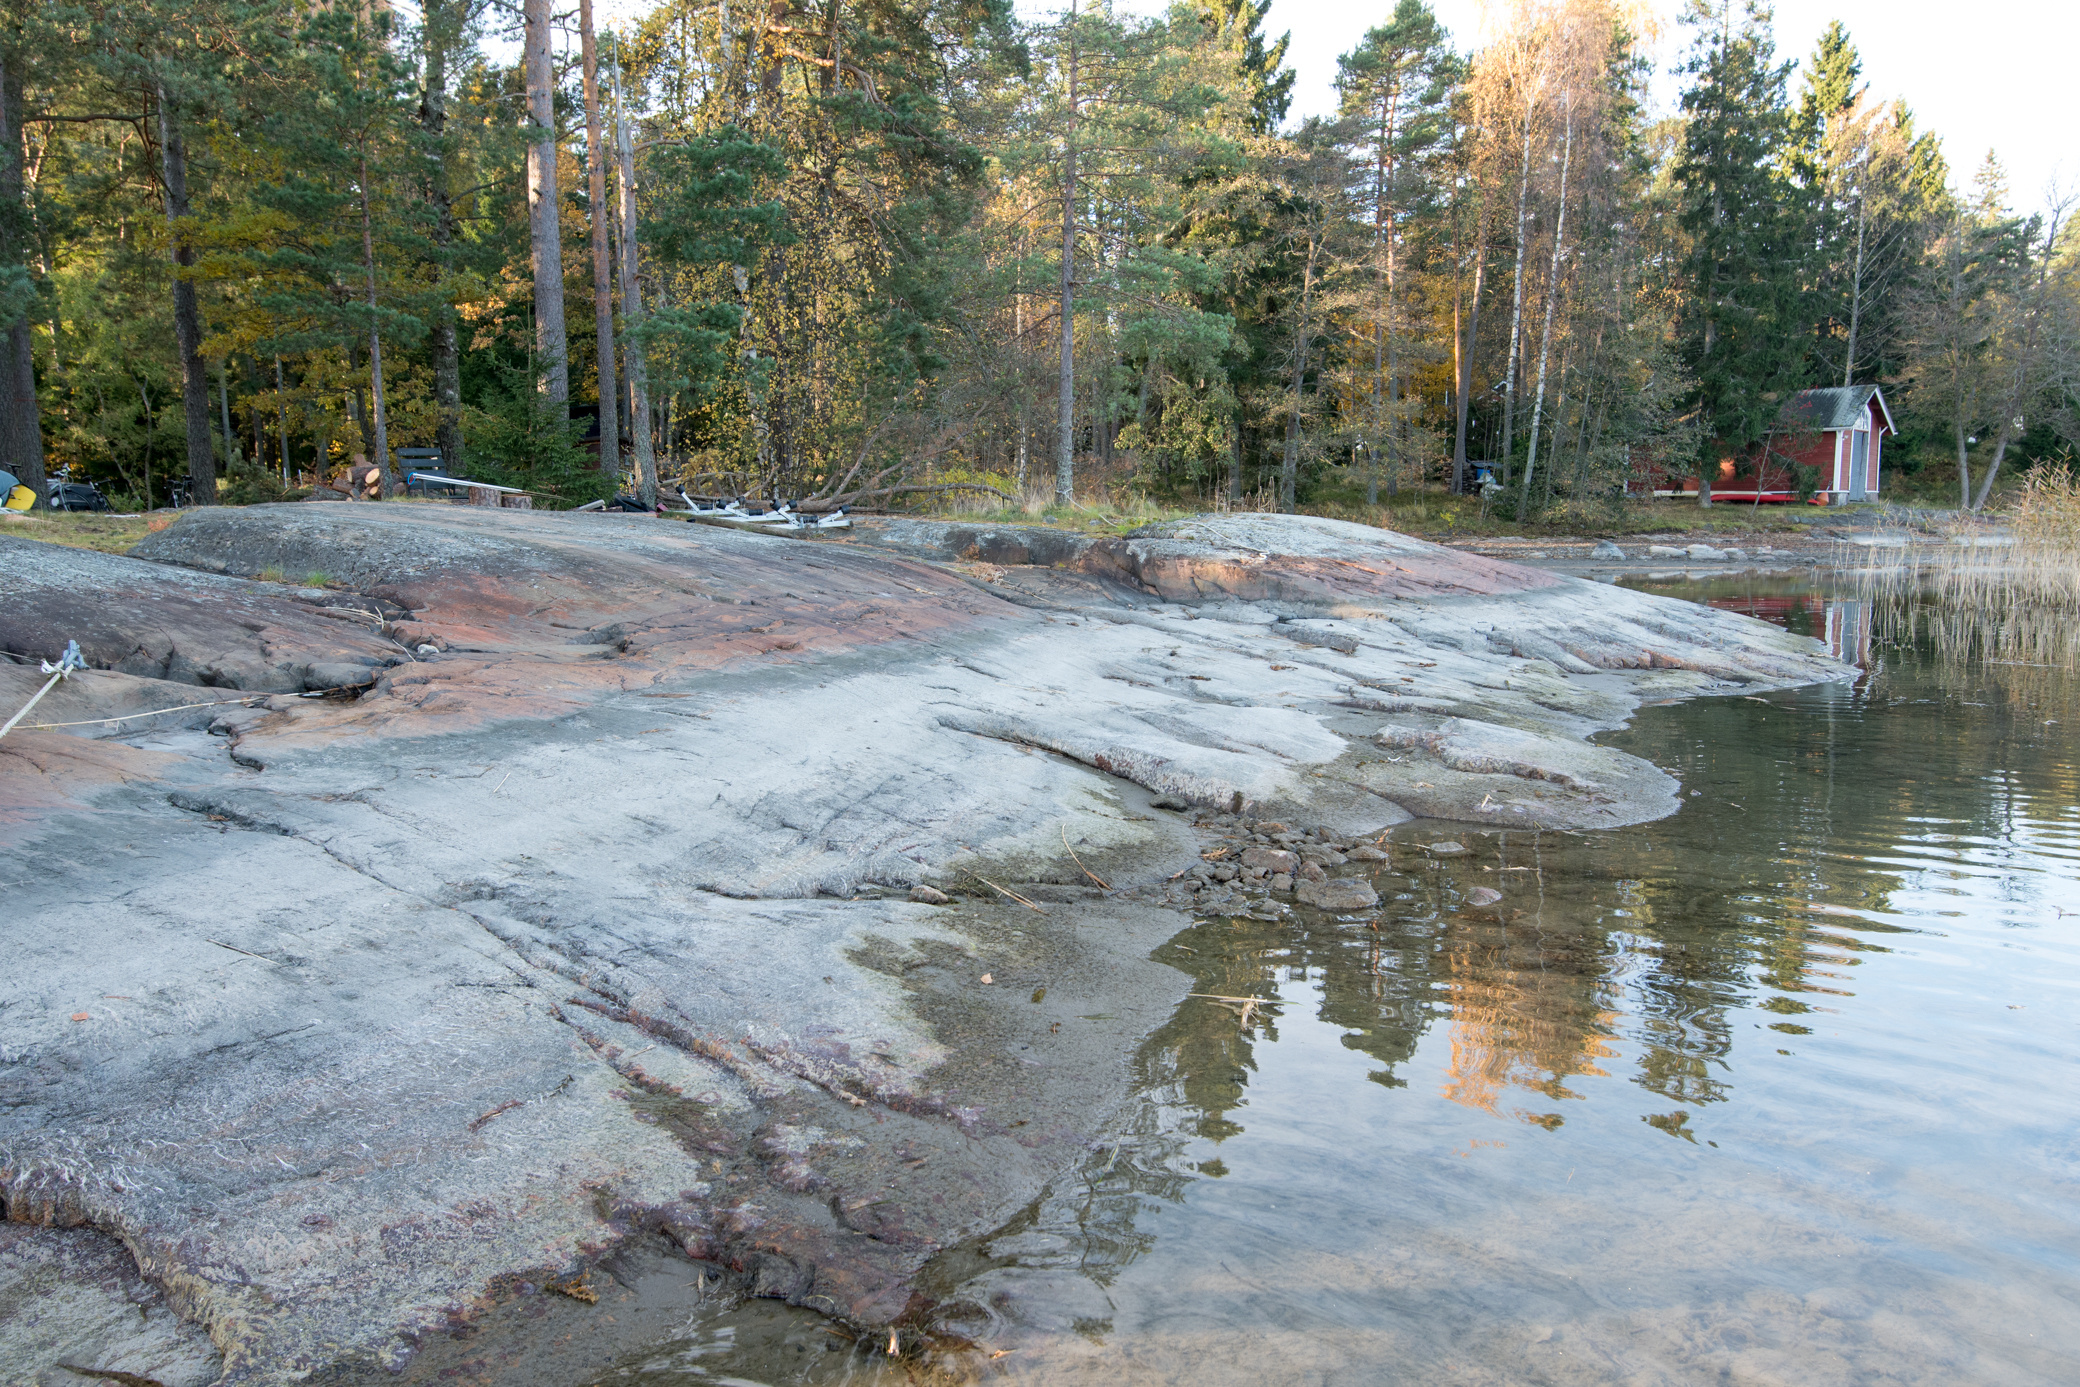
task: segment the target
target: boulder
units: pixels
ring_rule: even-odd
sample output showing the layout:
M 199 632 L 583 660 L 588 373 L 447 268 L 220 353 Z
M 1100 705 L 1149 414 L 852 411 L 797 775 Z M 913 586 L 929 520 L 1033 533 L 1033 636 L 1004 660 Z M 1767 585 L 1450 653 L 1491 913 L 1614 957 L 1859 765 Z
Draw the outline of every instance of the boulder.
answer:
M 1295 853 L 1287 850 L 1258 846 L 1251 846 L 1243 851 L 1240 859 L 1242 867 L 1253 870 L 1260 869 L 1275 874 L 1290 874 L 1298 869 L 1299 861 Z
M 1295 886 L 1295 898 L 1300 902 L 1322 910 L 1345 911 L 1364 909 L 1378 904 L 1378 894 L 1369 882 L 1358 878 L 1334 878 L 1321 881 L 1302 881 Z

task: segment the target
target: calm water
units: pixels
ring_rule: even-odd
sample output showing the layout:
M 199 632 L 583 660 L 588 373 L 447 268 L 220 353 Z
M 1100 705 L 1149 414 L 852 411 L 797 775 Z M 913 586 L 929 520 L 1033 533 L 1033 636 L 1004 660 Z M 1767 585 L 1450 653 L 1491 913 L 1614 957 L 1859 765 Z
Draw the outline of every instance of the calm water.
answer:
M 1741 586 L 1687 590 L 1833 640 L 1867 663 L 1856 683 L 1647 709 L 1612 741 L 1677 773 L 1691 798 L 1671 820 L 1605 834 L 1483 836 L 1430 822 L 1397 829 L 1378 929 L 1328 920 L 1195 922 L 1159 953 L 1196 979 L 1194 990 L 1263 1004 L 1188 999 L 1136 1056 L 1144 1096 L 1130 1133 L 994 1237 L 943 1260 L 941 1329 L 977 1346 L 896 1368 L 864 1352 L 834 1352 L 815 1318 L 762 1306 L 709 1316 L 603 1380 L 650 1383 L 959 1380 L 1102 1383 L 2071 1383 L 2080 1380 L 2080 782 L 2074 681 L 2040 670 L 1945 670 L 1916 649 L 1871 648 L 1865 609 Z M 1451 836 L 1472 852 L 1431 865 L 1415 846 Z M 1464 899 L 1482 885 L 1504 894 L 1485 908 Z

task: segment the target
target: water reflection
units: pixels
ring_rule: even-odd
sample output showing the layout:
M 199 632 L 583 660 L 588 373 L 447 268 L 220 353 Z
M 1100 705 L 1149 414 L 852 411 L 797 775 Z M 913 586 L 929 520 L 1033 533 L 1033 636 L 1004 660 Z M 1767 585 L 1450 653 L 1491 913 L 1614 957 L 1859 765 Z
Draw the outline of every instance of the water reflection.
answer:
M 1418 822 L 1395 831 L 1377 920 L 1195 921 L 1158 955 L 1192 977 L 1192 993 L 1135 1056 L 1141 1098 L 1120 1137 L 1018 1219 L 940 1267 L 941 1331 L 978 1348 L 943 1354 L 932 1373 L 1029 1381 L 1428 1383 L 1778 1382 L 2069 1383 L 2080 1363 L 2080 1029 L 2080 769 L 2067 723 L 2071 684 L 1972 677 L 1874 636 L 1870 607 L 1792 593 L 1716 592 L 1711 599 L 1787 599 L 1757 611 L 1861 653 L 1866 676 L 1853 683 L 1647 710 L 1613 742 L 1669 768 L 1691 798 L 1662 823 L 1597 834 L 1475 834 Z M 1423 849 L 1448 831 L 1471 851 L 1443 858 Z M 805 1381 L 767 1364 L 736 1364 L 752 1378 Z M 855 1380 L 884 1371 L 847 1359 Z
M 1739 612 L 1824 641 L 1832 657 L 1861 667 L 1869 665 L 1872 650 L 1874 603 L 1871 599 L 1823 594 L 1801 589 L 1790 589 L 1780 580 L 1742 578 L 1721 587 L 1736 587 L 1738 592 L 1722 592 L 1704 599 L 1711 607 Z

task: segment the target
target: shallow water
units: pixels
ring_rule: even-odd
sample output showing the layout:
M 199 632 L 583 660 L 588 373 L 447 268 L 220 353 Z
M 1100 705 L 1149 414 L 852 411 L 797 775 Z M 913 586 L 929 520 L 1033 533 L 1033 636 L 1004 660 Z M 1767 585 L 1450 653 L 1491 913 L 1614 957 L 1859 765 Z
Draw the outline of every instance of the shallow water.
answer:
M 1672 770 L 1690 798 L 1668 821 L 1597 834 L 1488 834 L 1421 821 L 1395 830 L 1377 927 L 1331 919 L 1197 921 L 1159 951 L 1211 996 L 1187 999 L 1135 1057 L 1142 1098 L 1128 1134 L 996 1235 L 940 1259 L 941 1346 L 924 1361 L 838 1350 L 816 1318 L 767 1306 L 694 1311 L 680 1332 L 603 1370 L 601 1381 L 658 1384 L 996 1379 L 1019 1383 L 2069 1383 L 2080 1379 L 2080 784 L 2074 680 L 1941 668 L 1925 651 L 1871 646 L 1868 608 L 1739 583 L 1677 589 L 1827 637 L 1867 668 L 1854 683 L 1648 709 L 1610 741 Z M 1420 846 L 1450 837 L 1471 851 L 1435 858 Z M 1469 906 L 1475 887 L 1501 891 L 1499 903 Z

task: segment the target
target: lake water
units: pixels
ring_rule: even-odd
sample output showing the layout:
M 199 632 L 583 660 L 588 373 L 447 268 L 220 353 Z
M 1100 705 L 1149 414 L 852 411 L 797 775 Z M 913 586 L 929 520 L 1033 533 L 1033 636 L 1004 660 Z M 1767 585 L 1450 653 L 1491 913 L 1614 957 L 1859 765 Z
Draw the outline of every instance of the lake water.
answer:
M 1924 649 L 1871 647 L 1868 608 L 1741 582 L 1680 590 L 1827 637 L 1867 665 L 1856 682 L 1646 709 L 1610 741 L 1679 775 L 1686 807 L 1666 821 L 1605 833 L 1490 835 L 1421 821 L 1395 830 L 1377 929 L 1327 919 L 1198 921 L 1158 952 L 1216 998 L 1187 999 L 1135 1057 L 1142 1095 L 1129 1132 L 1005 1228 L 934 1268 L 944 1347 L 922 1363 L 839 1346 L 816 1317 L 764 1304 L 695 1315 L 683 1333 L 607 1368 L 599 1380 L 648 1384 L 951 1381 L 1225 1384 L 2075 1383 L 2080 1377 L 2080 702 L 2071 679 L 2045 670 L 1942 667 Z M 1433 860 L 1418 846 L 1449 837 L 1471 851 Z M 1476 887 L 1502 892 L 1499 903 L 1469 906 Z

